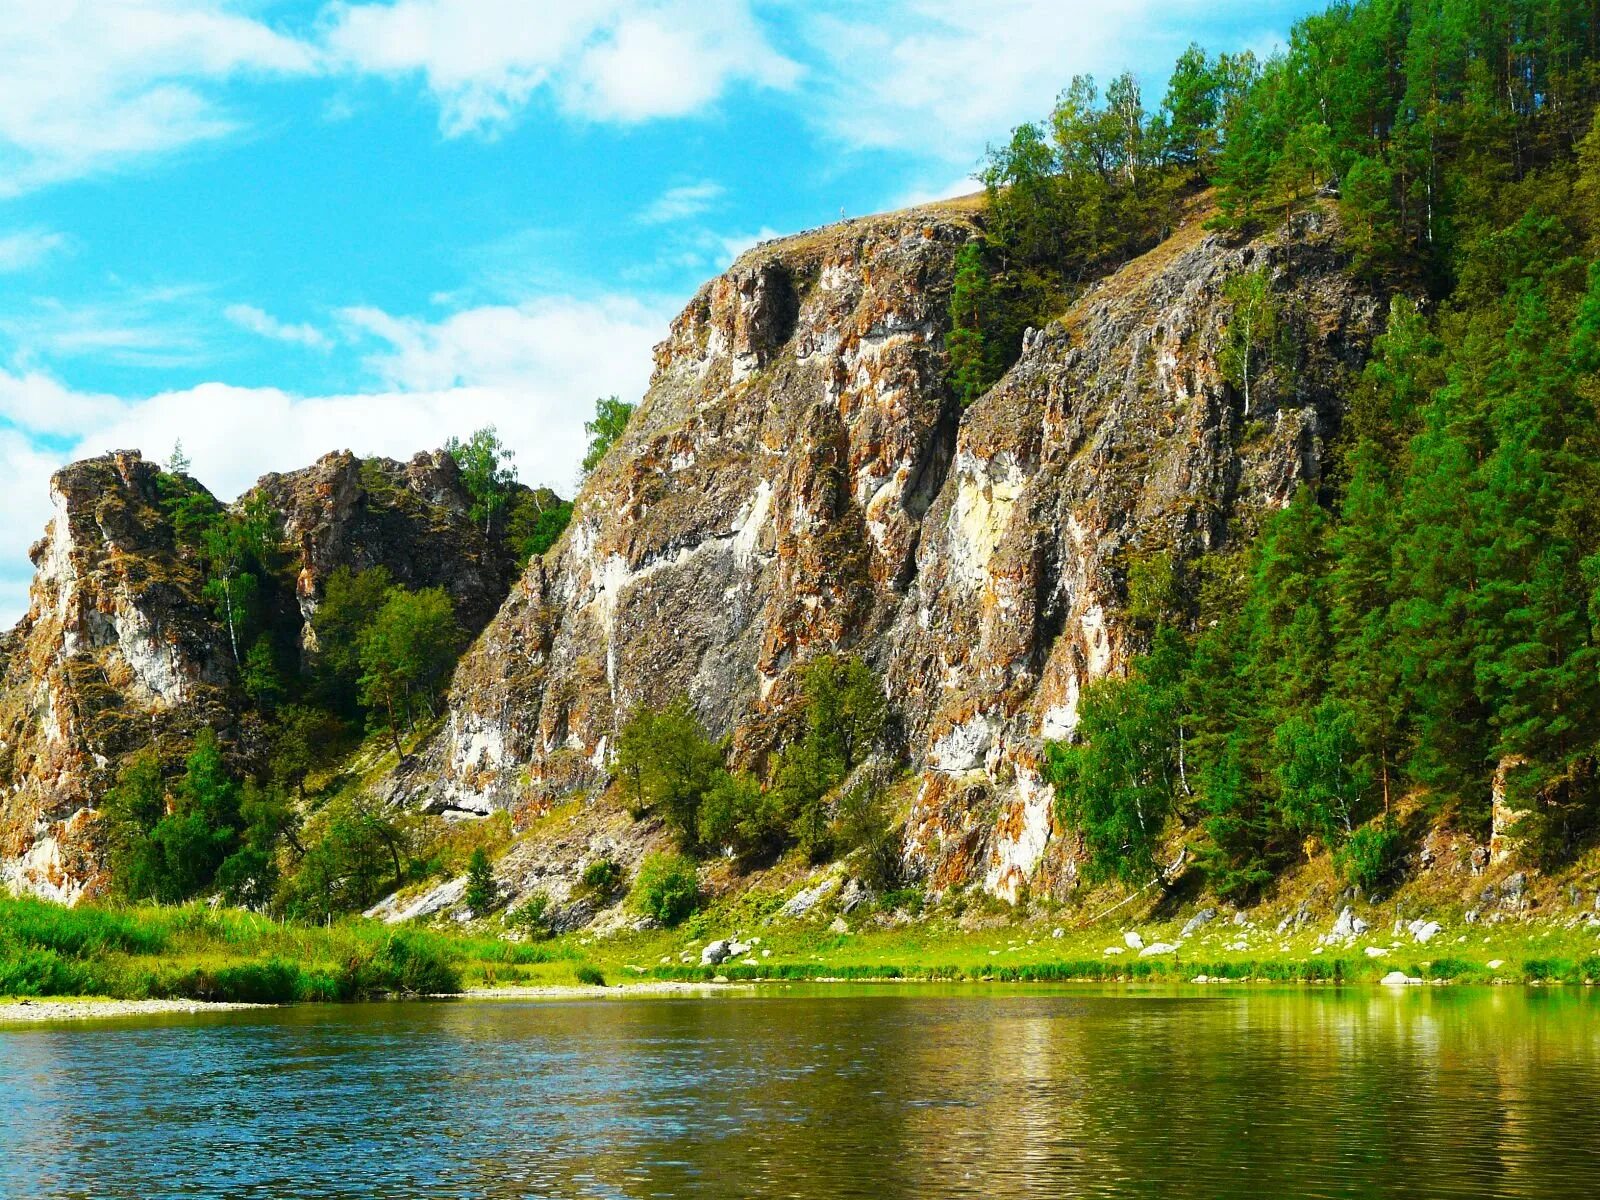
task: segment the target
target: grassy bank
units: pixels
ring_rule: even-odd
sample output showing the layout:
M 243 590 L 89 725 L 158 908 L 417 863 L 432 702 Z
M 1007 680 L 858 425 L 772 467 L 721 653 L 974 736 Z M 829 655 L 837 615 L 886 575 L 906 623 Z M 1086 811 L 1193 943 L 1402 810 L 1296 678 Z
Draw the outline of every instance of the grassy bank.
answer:
M 503 987 L 563 987 L 626 983 L 886 980 L 1025 983 L 1078 981 L 1151 983 L 1243 981 L 1364 985 L 1397 971 L 1426 982 L 1584 985 L 1600 981 L 1600 940 L 1580 921 L 1548 919 L 1485 925 L 1450 923 L 1426 945 L 1380 923 L 1348 943 L 1322 942 L 1311 928 L 1282 935 L 1270 927 L 1218 920 L 1182 939 L 1178 923 L 1107 924 L 1073 931 L 1044 918 L 962 922 L 934 913 L 913 924 L 875 913 L 855 914 L 851 929 L 775 919 L 744 902 L 713 907 L 677 930 L 620 931 L 606 937 L 580 934 L 539 942 L 509 941 L 487 924 L 477 932 L 393 927 L 358 919 L 323 927 L 287 924 L 242 911 L 194 906 L 171 908 L 66 908 L 30 899 L 0 899 L 0 997 L 70 996 L 251 1002 L 339 1001 Z M 730 937 L 752 944 L 739 959 L 703 966 L 700 952 L 710 941 Z M 1123 939 L 1127 932 L 1177 948 L 1143 957 Z
M 33 899 L 0 899 L 0 997 L 95 996 L 119 999 L 187 999 L 244 1002 L 345 1001 L 394 994 L 433 994 L 507 983 L 575 983 L 584 964 L 573 948 L 419 929 L 398 929 L 358 919 L 322 926 L 285 924 L 252 913 L 194 905 L 164 908 L 66 908 Z

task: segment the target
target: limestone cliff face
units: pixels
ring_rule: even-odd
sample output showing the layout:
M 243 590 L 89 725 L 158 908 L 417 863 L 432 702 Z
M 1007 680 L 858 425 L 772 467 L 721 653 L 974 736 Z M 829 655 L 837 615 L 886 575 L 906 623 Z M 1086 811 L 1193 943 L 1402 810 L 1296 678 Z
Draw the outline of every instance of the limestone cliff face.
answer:
M 0 713 L 0 876 L 11 885 L 70 901 L 94 883 L 99 865 L 92 810 L 121 757 L 155 739 L 186 738 L 200 721 L 227 728 L 231 721 L 224 695 L 230 672 L 227 644 L 200 595 L 204 582 L 195 566 L 177 552 L 155 488 L 160 468 L 141 459 L 135 450 L 80 462 L 58 473 L 50 482 L 54 512 L 46 535 L 30 551 L 37 570 L 28 614 L 10 636 Z
M 158 490 L 161 468 L 128 451 L 73 464 L 52 478 L 53 516 L 45 536 L 31 551 L 37 570 L 28 614 L 0 645 L 0 883 L 70 901 L 99 885 L 103 849 L 95 809 L 124 756 L 153 742 L 169 766 L 181 759 L 201 724 L 221 731 L 230 754 L 246 767 L 260 751 L 260 719 L 238 691 L 229 641 L 203 591 L 205 582 L 194 553 L 180 549 Z M 272 616 L 304 634 L 327 577 L 337 567 L 385 566 L 398 581 L 414 587 L 445 586 L 454 597 L 462 622 L 475 631 L 496 612 L 509 584 L 512 563 L 469 517 L 470 500 L 449 455 L 422 453 L 406 464 L 339 453 L 299 472 L 268 475 L 257 485 L 280 515 L 295 599 Z
M 410 588 L 443 587 L 450 593 L 463 624 L 474 633 L 493 617 L 510 586 L 513 564 L 499 539 L 489 537 L 470 517 L 471 501 L 452 457 L 441 451 L 419 453 L 406 463 L 379 457 L 362 459 L 343 451 L 329 454 L 310 467 L 290 473 L 265 475 L 256 485 L 282 517 L 283 544 L 294 560 L 295 590 L 302 620 L 310 622 L 329 576 L 341 566 L 357 571 L 384 566 L 396 581 Z M 303 632 L 312 641 L 309 623 Z
M 626 436 L 585 486 L 565 540 L 529 570 L 456 675 L 447 727 L 432 754 L 398 788 L 442 808 L 514 807 L 604 777 L 608 746 L 630 707 L 687 693 L 710 728 L 733 733 L 739 754 L 758 762 L 792 707 L 795 665 L 816 652 L 853 650 L 883 673 L 918 779 L 905 853 L 939 888 L 974 881 L 1011 898 L 1024 883 L 1062 889 L 1073 876 L 1040 767 L 1044 740 L 1071 736 L 1083 683 L 1120 667 L 1135 649 L 1121 613 L 1128 553 L 1166 549 L 1181 557 L 1206 553 L 1317 478 L 1345 389 L 1372 336 L 1379 306 L 1343 273 L 1331 209 L 1315 209 L 1266 239 L 1241 243 L 1205 231 L 1198 215 L 1165 244 L 1092 287 L 1059 321 L 1029 335 L 1022 359 L 992 391 L 963 414 L 944 385 L 946 310 L 955 252 L 980 229 L 981 212 L 970 206 L 937 206 L 843 225 L 759 247 L 698 293 L 658 348 L 654 380 Z M 1266 266 L 1298 347 L 1252 382 L 1251 412 L 1217 365 L 1232 315 L 1222 287 L 1233 274 Z

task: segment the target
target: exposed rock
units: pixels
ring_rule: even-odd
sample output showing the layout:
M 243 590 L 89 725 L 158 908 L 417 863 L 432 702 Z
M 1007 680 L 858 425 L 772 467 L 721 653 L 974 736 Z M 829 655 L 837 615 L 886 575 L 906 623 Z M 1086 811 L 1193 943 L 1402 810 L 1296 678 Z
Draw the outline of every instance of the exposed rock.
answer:
M 786 902 L 781 911 L 784 916 L 795 918 L 806 915 L 838 887 L 838 878 L 831 877 L 798 892 Z
M 839 907 L 841 912 L 848 914 L 870 899 L 870 891 L 856 879 L 849 879 L 840 894 Z
M 1354 913 L 1351 907 L 1347 906 L 1341 910 L 1329 935 L 1331 938 L 1349 941 L 1370 929 L 1368 922 Z
M 726 940 L 717 940 L 710 943 L 702 949 L 700 957 L 701 966 L 712 966 L 719 965 L 730 957 L 732 953 L 730 943 Z
M 482 628 L 496 612 L 509 590 L 514 563 L 500 538 L 490 538 L 470 516 L 472 502 L 451 456 L 441 451 L 419 453 L 406 463 L 379 457 L 362 459 L 346 451 L 327 454 L 311 467 L 289 473 L 265 475 L 256 486 L 283 517 L 283 539 L 296 558 L 296 592 L 303 618 L 309 623 L 328 579 L 339 566 L 358 571 L 382 565 L 396 581 L 412 589 L 443 587 L 450 593 L 461 621 L 470 633 Z M 304 640 L 315 643 L 307 624 Z
M 1436 921 L 1426 921 L 1419 918 L 1408 923 L 1406 927 L 1415 942 L 1425 945 L 1442 931 L 1441 925 Z
M 1369 946 L 1364 948 L 1364 953 L 1366 957 L 1373 959 L 1387 956 L 1389 951 L 1386 947 Z
M 1124 932 L 1123 938 L 1125 946 L 1129 949 L 1136 950 L 1141 950 L 1145 944 L 1141 935 L 1135 931 Z
M 202 722 L 227 731 L 236 727 L 225 689 L 232 671 L 228 644 L 201 595 L 204 582 L 193 562 L 179 552 L 157 488 L 161 470 L 134 451 L 122 451 L 69 465 L 51 479 L 52 518 L 45 536 L 30 551 L 36 568 L 28 613 L 13 632 L 0 695 L 0 831 L 0 880 L 12 887 L 71 902 L 100 884 L 100 839 L 94 804 L 113 779 L 121 758 L 154 740 L 166 747 L 183 749 Z
M 1014 901 L 1027 883 L 1059 893 L 1074 877 L 1042 765 L 1044 741 L 1071 736 L 1081 686 L 1117 667 L 1137 647 L 1119 614 L 1129 557 L 1165 549 L 1183 558 L 1206 553 L 1286 502 L 1301 481 L 1317 479 L 1349 376 L 1365 356 L 1379 306 L 1344 271 L 1332 206 L 1317 206 L 1283 231 L 1250 243 L 1204 231 L 1200 212 L 1166 244 L 1090 289 L 1063 317 L 1031 336 L 1024 356 L 1000 384 L 962 414 L 947 391 L 942 347 L 952 263 L 983 217 L 968 206 L 930 206 L 761 245 L 697 294 L 658 350 L 652 386 L 620 443 L 585 485 L 564 541 L 527 572 L 457 675 L 444 735 L 401 790 L 483 810 L 603 782 L 616 727 L 629 708 L 686 694 L 714 734 L 732 733 L 738 757 L 757 767 L 796 719 L 797 666 L 819 652 L 856 651 L 883 674 L 917 776 L 905 857 L 934 893 L 973 882 Z M 1260 264 L 1296 302 L 1303 352 L 1292 372 L 1264 375 L 1248 422 L 1216 362 L 1231 314 L 1222 287 L 1231 274 Z
M 1196 912 L 1184 925 L 1179 936 L 1181 941 L 1186 939 L 1218 917 L 1217 910 L 1213 907 L 1206 907 Z
M 95 806 L 127 755 L 153 743 L 168 770 L 176 770 L 201 725 L 217 729 L 237 767 L 259 765 L 261 719 L 234 686 L 236 671 L 230 639 L 206 596 L 198 555 L 179 542 L 167 501 L 178 480 L 131 450 L 73 463 L 51 479 L 53 514 L 45 535 L 31 550 L 37 570 L 27 615 L 0 645 L 0 883 L 67 901 L 99 889 L 103 846 Z M 466 625 L 482 625 L 496 610 L 509 584 L 510 563 L 468 518 L 469 499 L 447 454 L 419 455 L 407 465 L 381 459 L 361 461 L 346 453 L 330 455 L 303 472 L 267 476 L 257 485 L 282 517 L 284 538 L 297 556 L 298 611 L 273 612 L 274 619 L 308 619 L 333 568 L 385 565 L 401 583 L 448 587 Z M 181 485 L 205 499 L 204 488 L 187 479 Z
M 1142 958 L 1176 953 L 1180 947 L 1175 944 L 1158 941 L 1148 944 L 1139 950 L 1139 957 Z
M 1384 976 L 1380 982 L 1386 986 L 1416 986 L 1424 983 L 1421 978 L 1407 975 L 1404 971 L 1396 970 Z
M 1509 776 L 1526 762 L 1519 756 L 1507 756 L 1498 762 L 1491 783 L 1491 836 L 1488 851 L 1490 865 L 1496 865 L 1507 861 L 1515 855 L 1520 841 L 1512 833 L 1513 828 L 1527 815 L 1527 811 L 1515 805 L 1510 799 Z
M 1285 915 L 1278 924 L 1275 931 L 1279 936 L 1296 931 L 1305 925 L 1310 923 L 1312 919 L 1309 902 L 1303 900 L 1296 908 Z

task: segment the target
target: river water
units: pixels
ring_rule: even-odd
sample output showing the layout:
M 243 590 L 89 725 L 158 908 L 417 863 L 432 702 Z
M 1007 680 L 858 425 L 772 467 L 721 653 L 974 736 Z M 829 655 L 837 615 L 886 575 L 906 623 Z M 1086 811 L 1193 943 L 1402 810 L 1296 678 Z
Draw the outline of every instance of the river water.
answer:
M 1572 989 L 1236 990 L 1140 991 L 810 987 L 722 997 L 408 1003 L 287 1009 L 15 1028 L 0 1032 L 0 1195 L 6 1198 L 323 1197 L 374 1198 L 740 1196 L 1149 1196 L 1153 1197 L 1598 1196 L 1600 1185 L 1600 996 Z

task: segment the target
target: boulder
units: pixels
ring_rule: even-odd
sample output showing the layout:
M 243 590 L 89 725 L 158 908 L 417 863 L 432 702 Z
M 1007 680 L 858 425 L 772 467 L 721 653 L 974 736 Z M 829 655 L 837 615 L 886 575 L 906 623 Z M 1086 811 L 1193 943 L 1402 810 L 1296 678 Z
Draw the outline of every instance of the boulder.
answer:
M 1436 921 L 1428 921 L 1418 918 L 1408 923 L 1407 928 L 1415 942 L 1425 945 L 1441 932 L 1442 926 Z
M 1176 953 L 1180 947 L 1175 944 L 1157 941 L 1143 947 L 1139 952 L 1140 958 Z
M 1341 910 L 1330 933 L 1330 937 L 1345 940 L 1350 940 L 1367 931 L 1370 927 L 1368 922 L 1355 914 L 1353 908 L 1347 906 Z
M 1124 944 L 1128 949 L 1135 950 L 1142 950 L 1145 945 L 1144 941 L 1141 935 L 1135 931 L 1124 932 L 1123 938 Z
M 1396 970 L 1385 975 L 1380 982 L 1387 986 L 1414 986 L 1422 984 L 1422 980 L 1418 977 L 1406 975 L 1404 971 Z
M 717 940 L 708 944 L 701 952 L 700 961 L 702 966 L 715 966 L 720 964 L 730 957 L 732 952 L 728 940 Z
M 1213 907 L 1206 907 L 1196 912 L 1185 924 L 1180 933 L 1180 940 L 1188 938 L 1215 919 L 1218 914 L 1217 909 Z

